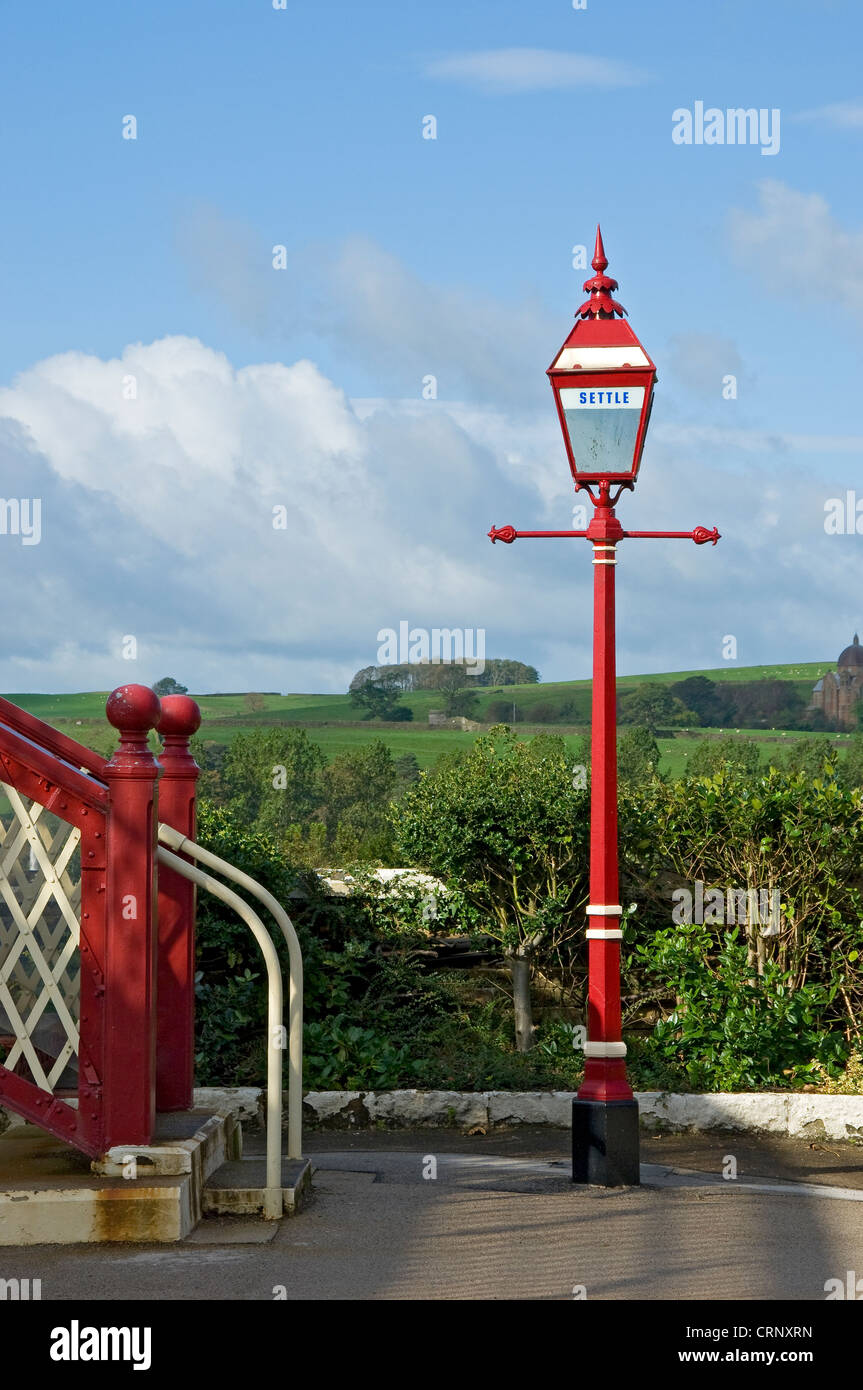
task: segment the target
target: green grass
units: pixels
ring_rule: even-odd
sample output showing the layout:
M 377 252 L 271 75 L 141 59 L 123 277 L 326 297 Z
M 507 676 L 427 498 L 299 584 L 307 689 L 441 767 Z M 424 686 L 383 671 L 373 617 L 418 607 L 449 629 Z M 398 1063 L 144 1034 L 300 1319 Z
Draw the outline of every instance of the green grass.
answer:
M 201 737 L 228 743 L 240 732 L 277 725 L 302 725 L 329 758 L 380 738 L 396 757 L 412 752 L 422 768 L 431 766 L 443 752 L 471 747 L 476 733 L 428 729 L 428 712 L 442 708 L 441 695 L 429 690 L 404 696 L 402 703 L 413 711 L 413 722 L 402 724 L 363 720 L 362 711 L 352 705 L 347 694 L 292 693 L 284 695 L 261 695 L 251 702 L 245 693 L 196 696 L 203 715 Z M 526 738 L 541 731 L 561 734 L 571 752 L 590 719 L 591 680 L 575 681 L 476 689 L 479 697 L 474 718 L 486 723 L 491 702 L 514 702 L 523 721 L 515 727 Z M 15 693 L 5 698 L 85 743 L 103 744 L 109 733 L 104 713 L 108 691 L 67 694 Z M 726 666 L 710 670 L 620 676 L 617 683 L 621 693 L 646 683 L 672 683 L 701 674 L 714 681 L 752 681 L 764 678 L 792 680 L 807 697 L 815 681 L 836 664 L 829 661 L 767 666 Z M 699 739 L 721 735 L 719 730 L 694 729 L 660 741 L 662 771 L 678 777 L 685 769 L 688 755 Z M 531 724 L 531 711 L 540 703 L 558 703 L 566 699 L 575 702 L 571 725 Z M 754 738 L 763 743 L 765 759 L 771 750 L 769 741 L 786 742 L 792 738 L 812 735 L 761 729 L 724 732 Z M 838 737 L 824 733 L 817 736 L 829 739 Z M 260 702 L 259 711 L 249 707 Z

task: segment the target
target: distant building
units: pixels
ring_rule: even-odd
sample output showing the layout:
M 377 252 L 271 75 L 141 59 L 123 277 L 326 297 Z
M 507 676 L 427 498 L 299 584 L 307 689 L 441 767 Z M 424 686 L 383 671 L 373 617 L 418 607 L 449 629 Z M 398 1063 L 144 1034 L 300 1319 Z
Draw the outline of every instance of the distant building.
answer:
M 855 728 L 857 724 L 857 703 L 863 699 L 863 648 L 860 644 L 859 637 L 856 633 L 851 644 L 842 652 L 838 659 L 836 672 L 828 672 L 814 687 L 810 708 L 822 711 L 827 723 L 842 729 Z

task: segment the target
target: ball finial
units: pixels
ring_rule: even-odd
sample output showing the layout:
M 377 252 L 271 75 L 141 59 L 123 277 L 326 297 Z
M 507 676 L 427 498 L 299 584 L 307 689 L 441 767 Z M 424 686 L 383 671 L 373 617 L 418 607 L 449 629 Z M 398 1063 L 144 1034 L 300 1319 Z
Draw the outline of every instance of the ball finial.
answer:
M 200 727 L 202 719 L 201 712 L 196 702 L 186 694 L 164 695 L 161 700 L 161 716 L 156 727 L 158 733 L 164 737 L 169 736 L 192 737 Z
M 151 688 L 137 684 L 127 684 L 115 689 L 108 698 L 106 705 L 106 716 L 109 721 L 122 735 L 155 728 L 160 718 L 161 711 L 159 698 Z

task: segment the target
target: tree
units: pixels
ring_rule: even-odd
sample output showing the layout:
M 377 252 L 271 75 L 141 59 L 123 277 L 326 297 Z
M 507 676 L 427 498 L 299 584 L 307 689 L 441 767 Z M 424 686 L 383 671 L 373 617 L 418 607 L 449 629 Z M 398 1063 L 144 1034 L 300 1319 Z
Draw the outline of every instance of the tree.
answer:
M 413 716 L 412 711 L 404 707 L 398 707 L 401 696 L 401 678 L 396 671 L 384 668 L 377 671 L 376 675 L 351 688 L 349 692 L 350 700 L 354 706 L 365 710 L 364 719 L 376 718 L 386 721 L 410 721 Z
M 164 677 L 156 682 L 152 688 L 155 694 L 160 697 L 171 694 L 185 694 L 189 691 L 187 687 L 177 682 L 174 678 L 168 677 Z
M 727 726 L 732 721 L 734 708 L 733 702 L 723 688 L 705 676 L 694 676 L 672 684 L 669 688 L 671 695 L 681 701 L 684 706 L 698 716 L 698 723 L 704 726 L 721 727 Z
M 478 700 L 476 690 L 466 687 L 466 683 L 470 678 L 465 676 L 464 666 L 450 663 L 430 668 L 427 687 L 441 692 L 444 697 L 444 711 L 447 717 L 472 716 Z
M 195 734 L 190 741 L 190 753 L 201 769 L 196 788 L 198 800 L 206 800 L 218 805 L 227 804 L 228 796 L 224 781 L 224 770 L 228 752 L 228 745 L 214 740 L 206 740 Z
M 327 830 L 328 841 L 341 858 L 387 858 L 393 839 L 388 813 L 397 781 L 396 765 L 388 748 L 381 740 L 374 740 L 360 748 L 336 756 L 322 771 L 320 781 L 322 796 L 321 814 Z
M 408 863 L 441 876 L 483 915 L 484 930 L 500 943 L 511 969 L 517 1049 L 524 1052 L 531 1046 L 533 1029 L 530 987 L 531 964 L 581 930 L 583 908 L 587 898 L 588 833 L 588 793 L 573 788 L 570 762 L 562 739 L 544 733 L 527 742 L 519 741 L 508 727 L 499 725 L 478 738 L 470 751 L 445 758 L 410 790 L 393 810 L 397 847 Z
M 407 789 L 418 781 L 420 776 L 420 770 L 418 761 L 414 753 L 406 753 L 393 760 L 396 774 L 396 781 L 392 799 L 397 800 Z
M 863 789 L 863 734 L 855 734 L 848 743 L 845 758 L 839 763 L 838 778 L 841 785 L 848 790 L 858 790 Z
M 802 773 L 808 780 L 831 778 L 836 774 L 837 751 L 827 739 L 807 738 L 790 741 L 783 751 L 784 755 L 776 759 L 774 764 L 792 777 Z
M 232 808 L 245 819 L 246 823 L 277 837 L 292 824 L 309 820 L 321 802 L 319 775 L 326 762 L 322 749 L 310 740 L 304 730 L 295 728 L 274 728 L 238 735 L 231 745 L 225 760 L 223 780 Z
M 795 728 L 802 721 L 805 711 L 805 701 L 792 681 L 764 677 L 759 681 L 734 683 L 729 693 L 734 705 L 733 717 L 736 725 L 752 728 L 776 727 L 781 728 Z
M 625 730 L 619 737 L 617 746 L 618 762 L 618 775 L 621 786 L 635 786 L 651 780 L 657 773 L 660 755 L 659 747 L 650 731 L 642 727 L 633 727 Z
M 485 661 L 485 668 L 482 674 L 476 678 L 482 686 L 503 686 L 517 684 L 534 684 L 539 682 L 539 674 L 536 668 L 518 661 L 496 658 L 492 658 Z
M 351 680 L 348 690 L 349 693 L 358 689 L 370 681 L 374 681 L 378 675 L 378 668 L 373 665 L 360 669 Z
M 675 699 L 664 685 L 647 682 L 624 694 L 620 703 L 621 721 L 626 724 L 642 725 L 654 736 L 659 728 L 698 722 L 692 711 L 687 710 L 679 699 Z
M 739 739 L 732 736 L 702 741 L 696 746 L 688 765 L 688 776 L 693 777 L 712 777 L 725 770 L 734 770 L 748 777 L 756 777 L 761 772 L 761 761 L 758 743 L 752 738 Z

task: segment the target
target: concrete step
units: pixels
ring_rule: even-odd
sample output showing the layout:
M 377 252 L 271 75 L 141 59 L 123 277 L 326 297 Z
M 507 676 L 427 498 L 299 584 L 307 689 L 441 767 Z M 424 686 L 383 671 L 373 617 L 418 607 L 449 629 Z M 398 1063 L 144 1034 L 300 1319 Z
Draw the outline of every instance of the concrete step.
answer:
M 150 1145 L 118 1145 L 92 1164 L 83 1154 L 32 1124 L 17 1125 L 0 1136 L 0 1246 L 116 1242 L 170 1242 L 184 1239 L 202 1218 L 204 1182 L 228 1160 L 237 1160 L 243 1149 L 238 1107 L 224 1106 L 215 1114 L 203 1108 L 158 1117 L 154 1142 Z
M 257 1215 L 263 1212 L 266 1187 L 266 1164 L 263 1157 L 250 1156 L 224 1162 L 212 1175 L 205 1184 L 203 1192 L 203 1212 L 209 1214 Z M 283 1210 L 286 1215 L 294 1215 L 309 1198 L 311 1191 L 311 1165 L 307 1157 L 295 1160 L 283 1159 L 281 1175 Z

